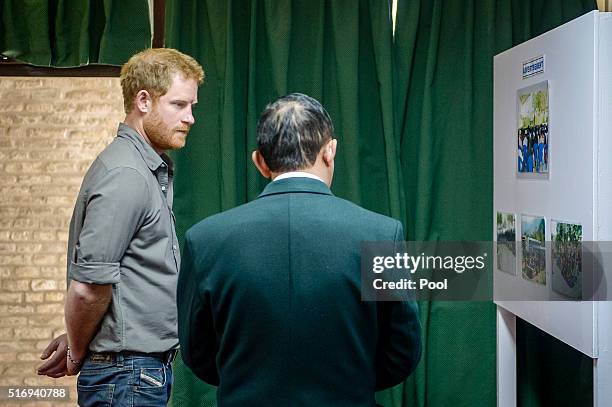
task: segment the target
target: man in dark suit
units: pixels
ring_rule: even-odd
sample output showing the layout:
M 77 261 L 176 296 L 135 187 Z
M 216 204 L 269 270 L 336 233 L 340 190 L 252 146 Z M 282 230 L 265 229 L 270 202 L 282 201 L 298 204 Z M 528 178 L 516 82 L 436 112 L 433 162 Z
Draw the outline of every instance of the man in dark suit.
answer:
M 258 149 L 252 155 L 254 163 L 264 177 L 274 179 L 255 201 L 202 220 L 187 232 L 178 290 L 179 338 L 183 360 L 199 378 L 218 387 L 217 398 L 219 407 L 248 406 L 375 406 L 375 391 L 401 383 L 414 370 L 420 356 L 420 329 L 415 302 L 367 302 L 361 300 L 360 245 L 361 241 L 403 241 L 401 222 L 366 210 L 334 195 L 330 192 L 337 143 L 329 115 L 316 100 L 301 94 L 290 94 L 267 106 L 258 122 Z

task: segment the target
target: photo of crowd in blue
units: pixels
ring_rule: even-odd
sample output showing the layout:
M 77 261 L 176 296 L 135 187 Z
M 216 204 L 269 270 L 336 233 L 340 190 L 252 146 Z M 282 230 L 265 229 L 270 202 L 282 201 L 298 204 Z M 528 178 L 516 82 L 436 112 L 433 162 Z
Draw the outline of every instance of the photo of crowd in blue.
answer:
M 548 173 L 548 124 L 542 124 L 540 125 L 530 126 L 518 130 L 518 169 L 519 173 Z
M 519 90 L 517 95 L 518 111 L 517 154 L 517 167 L 519 175 L 523 174 L 538 174 L 547 175 L 549 171 L 549 118 L 548 95 L 548 84 L 547 81 Z

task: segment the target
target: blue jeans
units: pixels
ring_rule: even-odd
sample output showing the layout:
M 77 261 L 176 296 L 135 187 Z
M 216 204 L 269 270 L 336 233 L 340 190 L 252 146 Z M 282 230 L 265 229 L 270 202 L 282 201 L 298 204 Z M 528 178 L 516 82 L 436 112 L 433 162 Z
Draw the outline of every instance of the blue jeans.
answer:
M 78 402 L 79 406 L 119 406 L 123 407 L 142 406 L 166 406 L 169 400 L 172 382 L 172 373 L 171 364 L 154 357 L 116 354 L 93 354 L 84 361 L 77 382 Z

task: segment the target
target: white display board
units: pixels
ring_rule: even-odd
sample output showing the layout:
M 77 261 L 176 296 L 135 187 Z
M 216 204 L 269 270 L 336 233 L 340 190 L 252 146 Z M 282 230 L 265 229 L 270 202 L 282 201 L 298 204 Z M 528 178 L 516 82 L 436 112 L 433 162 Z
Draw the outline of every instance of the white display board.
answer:
M 607 329 L 612 320 L 612 303 L 589 301 L 559 301 L 567 298 L 553 289 L 550 244 L 545 251 L 545 274 L 534 272 L 539 267 L 523 266 L 521 245 L 522 226 L 530 226 L 520 221 L 524 215 L 544 218 L 545 240 L 550 243 L 552 220 L 581 225 L 582 241 L 612 242 L 612 42 L 612 15 L 594 11 L 498 55 L 494 59 L 494 219 L 498 213 L 515 214 L 516 256 L 516 274 L 498 270 L 497 259 L 494 263 L 494 293 L 497 305 L 502 308 L 498 313 L 498 383 L 516 383 L 512 366 L 516 351 L 509 344 L 514 343 L 514 316 L 518 316 L 594 359 L 596 405 L 612 405 L 612 380 L 607 386 L 600 376 L 610 370 L 609 349 L 612 342 Z M 522 117 L 529 117 L 529 96 L 543 89 L 548 91 L 546 153 L 536 153 L 526 172 L 519 170 L 522 153 L 519 132 Z M 601 282 L 605 291 L 612 294 L 612 264 L 601 264 L 606 274 Z M 512 391 L 498 389 L 498 405 L 512 405 Z M 590 277 L 592 270 L 583 269 L 583 276 Z M 498 227 L 494 220 L 493 235 L 497 237 Z M 519 299 L 541 299 L 547 301 L 523 301 Z M 540 163 L 538 172 L 535 162 L 541 160 L 547 164 Z M 508 268 L 508 260 L 499 267 Z M 530 270 L 522 275 L 523 267 Z M 535 123 L 544 121 L 540 116 Z M 601 404 L 604 399 L 610 404 Z

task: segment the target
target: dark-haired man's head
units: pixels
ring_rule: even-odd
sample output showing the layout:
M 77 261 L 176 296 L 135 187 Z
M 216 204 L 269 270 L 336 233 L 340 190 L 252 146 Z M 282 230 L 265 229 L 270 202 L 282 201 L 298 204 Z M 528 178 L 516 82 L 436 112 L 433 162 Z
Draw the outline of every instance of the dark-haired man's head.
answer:
M 294 93 L 282 97 L 266 106 L 257 124 L 257 150 L 253 152 L 252 158 L 255 164 L 265 178 L 274 177 L 282 173 L 293 171 L 302 171 L 312 173 L 320 177 L 330 186 L 333 177 L 334 161 L 337 141 L 333 138 L 334 131 L 330 116 L 318 101 L 304 94 Z

